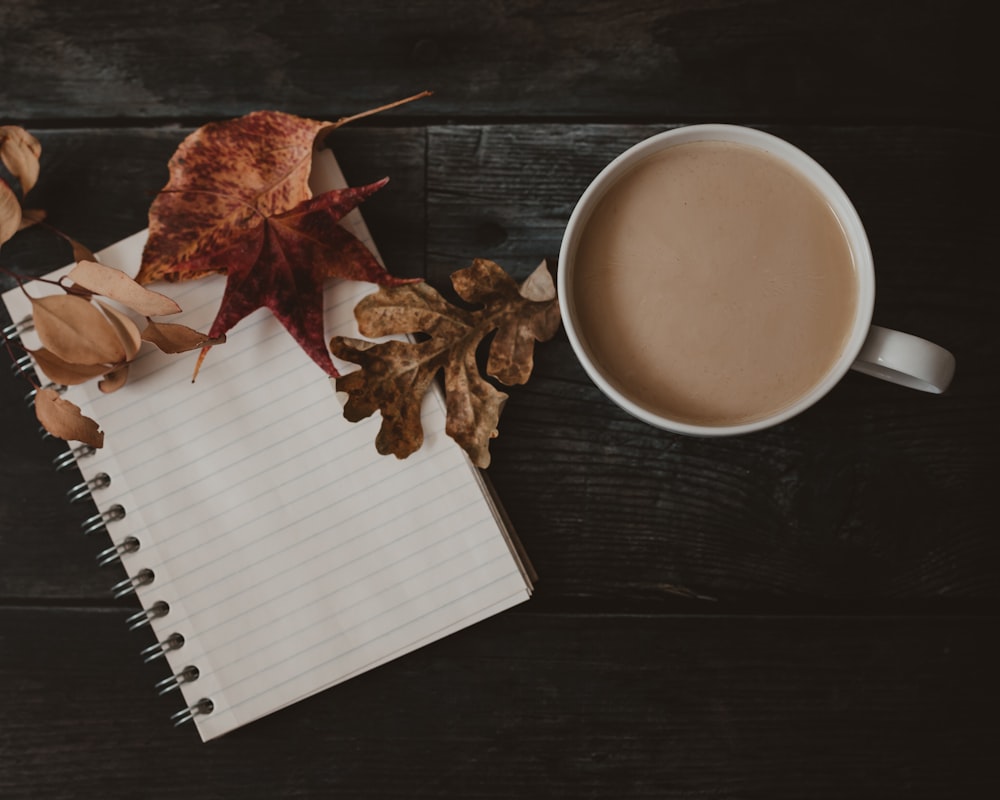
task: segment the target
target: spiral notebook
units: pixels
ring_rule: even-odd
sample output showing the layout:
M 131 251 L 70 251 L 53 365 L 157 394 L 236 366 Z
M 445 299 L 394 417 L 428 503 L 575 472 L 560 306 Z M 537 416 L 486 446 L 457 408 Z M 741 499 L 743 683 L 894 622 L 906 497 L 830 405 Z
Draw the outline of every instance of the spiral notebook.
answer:
M 421 413 L 426 439 L 420 451 L 404 460 L 378 455 L 374 447 L 379 415 L 357 424 L 345 421 L 331 383 L 267 310 L 259 310 L 233 329 L 226 344 L 211 350 L 195 384 L 190 381 L 196 353 L 169 356 L 147 346 L 133 364 L 126 387 L 104 396 L 93 382 L 68 388 L 65 395 L 103 426 L 106 446 L 96 452 L 78 444 L 58 459 L 57 468 L 78 466 L 83 478 L 72 499 L 93 498 L 98 512 L 83 520 L 84 532 L 110 536 L 111 544 L 97 556 L 101 564 L 123 564 L 126 576 L 111 588 L 115 597 L 136 593 L 143 609 L 128 619 L 129 628 L 151 629 L 156 641 L 141 651 L 144 660 L 166 663 L 157 692 L 178 692 L 184 699 L 174 723 L 193 721 L 203 740 L 212 739 L 528 599 L 533 574 L 482 475 L 444 431 L 445 411 L 440 391 L 428 392 Z M 222 297 L 222 276 L 184 283 L 155 285 L 178 302 L 185 312 L 169 319 L 208 330 Z M 325 292 L 326 335 L 359 336 L 352 312 L 356 302 L 375 286 L 334 280 Z M 145 230 L 97 254 L 104 264 L 136 273 L 146 235 Z M 346 185 L 331 152 L 316 154 L 312 179 L 315 192 Z M 18 289 L 2 296 L 16 324 L 30 316 L 30 307 Z M 355 210 L 343 222 L 376 252 L 360 214 Z M 28 321 L 18 327 L 26 346 L 37 347 Z M 28 284 L 33 295 L 52 291 L 47 284 Z

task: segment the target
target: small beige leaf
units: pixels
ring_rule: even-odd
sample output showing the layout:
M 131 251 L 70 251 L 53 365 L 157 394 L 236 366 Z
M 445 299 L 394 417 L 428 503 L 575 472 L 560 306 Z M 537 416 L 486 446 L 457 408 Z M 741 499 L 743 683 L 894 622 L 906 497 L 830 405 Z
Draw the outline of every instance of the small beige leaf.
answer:
M 97 299 L 97 303 L 102 309 L 118 335 L 125 352 L 125 361 L 131 361 L 138 352 L 142 344 L 141 334 L 138 327 L 132 319 L 115 308 Z
M 54 382 L 65 385 L 76 385 L 104 374 L 107 370 L 106 364 L 84 365 L 67 362 L 44 348 L 36 350 L 28 350 L 44 374 Z
M 544 302 L 556 298 L 556 289 L 551 274 L 548 269 L 546 261 L 544 259 L 526 280 L 519 286 L 519 292 L 524 298 L 536 302 Z
M 21 226 L 22 216 L 21 206 L 14 192 L 4 180 L 0 177 L 0 246 L 17 233 Z
M 67 440 L 79 441 L 97 448 L 103 447 L 104 435 L 94 420 L 84 416 L 76 405 L 61 398 L 56 391 L 49 389 L 42 389 L 37 392 L 35 399 L 36 417 L 45 429 L 55 436 Z
M 157 316 L 179 313 L 181 309 L 176 302 L 162 294 L 150 290 L 140 285 L 122 271 L 103 265 L 91 260 L 81 260 L 67 276 L 74 282 L 90 291 L 118 301 L 145 316 Z
M 126 384 L 128 376 L 129 365 L 126 363 L 106 374 L 102 380 L 98 383 L 98 387 L 101 392 L 108 394 L 116 391 Z
M 38 177 L 41 146 L 37 138 L 19 126 L 0 126 L 0 158 L 11 174 L 15 176 L 21 184 L 22 192 L 25 196 L 34 186 Z
M 174 354 L 224 343 L 227 339 L 224 334 L 218 337 L 212 338 L 187 326 L 176 323 L 158 323 L 148 319 L 148 324 L 142 333 L 142 339 L 156 345 L 163 353 Z
M 114 327 L 98 308 L 82 297 L 71 295 L 54 295 L 31 300 L 36 331 L 42 343 L 46 348 L 65 361 L 77 364 L 117 364 L 125 359 L 125 350 Z

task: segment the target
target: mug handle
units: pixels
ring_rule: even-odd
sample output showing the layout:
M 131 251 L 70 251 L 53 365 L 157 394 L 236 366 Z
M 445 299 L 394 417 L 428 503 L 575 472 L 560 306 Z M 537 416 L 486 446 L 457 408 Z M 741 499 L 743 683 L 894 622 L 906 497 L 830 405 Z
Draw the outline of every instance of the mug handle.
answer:
M 948 388 L 955 370 L 955 357 L 947 350 L 925 339 L 894 330 L 872 325 L 857 358 L 850 368 L 859 372 L 922 391 L 939 394 Z

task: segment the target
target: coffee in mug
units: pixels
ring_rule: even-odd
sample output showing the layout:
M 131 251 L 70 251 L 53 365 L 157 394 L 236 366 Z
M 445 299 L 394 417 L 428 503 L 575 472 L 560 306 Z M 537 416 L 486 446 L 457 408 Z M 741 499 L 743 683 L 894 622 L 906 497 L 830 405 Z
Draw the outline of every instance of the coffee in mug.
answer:
M 740 126 L 711 125 L 682 128 L 653 137 L 624 153 L 601 173 L 578 203 L 566 231 L 560 258 L 560 302 L 572 344 L 591 376 L 612 399 L 644 420 L 678 432 L 711 435 L 746 432 L 775 424 L 816 402 L 851 367 L 929 391 L 943 391 L 955 367 L 951 354 L 922 339 L 870 326 L 875 287 L 870 250 L 861 222 L 843 191 L 817 163 L 783 140 Z

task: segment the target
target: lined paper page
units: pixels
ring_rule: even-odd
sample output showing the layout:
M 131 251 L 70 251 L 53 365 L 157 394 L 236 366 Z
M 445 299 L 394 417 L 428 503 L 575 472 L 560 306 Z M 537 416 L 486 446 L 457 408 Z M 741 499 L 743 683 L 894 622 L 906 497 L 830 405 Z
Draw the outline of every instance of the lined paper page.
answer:
M 185 637 L 185 646 L 165 656 L 172 673 L 197 665 L 201 677 L 182 688 L 187 706 L 209 697 L 216 710 L 194 718 L 203 739 L 210 739 L 525 600 L 531 589 L 468 459 L 444 433 L 445 412 L 439 394 L 430 392 L 423 405 L 424 447 L 404 461 L 378 455 L 374 446 L 379 417 L 354 424 L 345 421 L 329 380 L 266 310 L 247 317 L 231 332 L 227 343 L 210 351 L 195 384 L 190 381 L 196 353 L 167 357 L 150 347 L 133 363 L 128 386 L 113 395 L 101 395 L 93 384 L 72 388 L 67 396 L 102 424 L 107 446 L 79 463 L 85 479 L 105 471 L 112 485 L 94 493 L 99 508 L 124 505 L 126 518 L 108 524 L 113 542 L 135 535 L 141 549 L 122 558 L 129 575 L 152 568 L 156 580 L 137 591 L 144 607 L 165 600 L 170 614 L 151 623 L 160 642 L 175 632 Z M 175 319 L 203 331 L 211 327 L 225 282 L 218 277 L 155 287 L 174 297 L 185 311 Z M 325 295 L 327 335 L 358 335 L 353 315 L 354 304 L 375 286 L 335 281 Z M 102 262 L 135 273 L 145 235 L 138 234 L 101 253 Z M 339 179 L 334 159 L 326 150 L 314 170 L 328 183 Z M 9 292 L 14 320 L 24 315 L 23 302 Z M 357 233 L 367 235 L 358 215 L 353 216 Z

